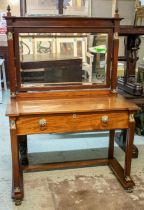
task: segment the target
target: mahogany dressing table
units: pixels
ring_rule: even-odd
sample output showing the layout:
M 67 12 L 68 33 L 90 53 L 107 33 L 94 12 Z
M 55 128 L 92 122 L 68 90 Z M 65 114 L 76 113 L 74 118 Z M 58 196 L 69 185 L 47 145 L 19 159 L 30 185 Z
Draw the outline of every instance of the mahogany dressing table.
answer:
M 118 35 L 120 19 L 117 13 L 114 18 L 64 17 L 58 16 L 54 17 L 13 17 L 9 10 L 6 19 L 7 20 L 9 57 L 9 71 L 11 98 L 8 104 L 6 115 L 9 117 L 12 155 L 12 166 L 13 170 L 12 187 L 12 196 L 16 205 L 20 205 L 24 195 L 23 171 L 36 171 L 43 170 L 102 165 L 108 165 L 122 185 L 125 190 L 132 190 L 135 185 L 130 175 L 131 171 L 132 149 L 134 137 L 134 129 L 135 127 L 134 114 L 138 109 L 136 105 L 126 100 L 121 96 L 117 94 L 117 67 L 119 39 Z M 88 131 L 109 131 L 109 143 L 108 156 L 106 159 L 74 161 L 69 162 L 32 165 L 28 164 L 27 151 L 27 135 L 38 134 L 44 134 L 74 132 L 85 132 Z M 31 66 L 22 67 L 26 65 L 23 58 L 26 54 L 29 58 L 34 54 L 40 54 L 38 49 L 41 44 L 48 45 L 47 49 L 52 48 L 43 52 L 49 61 L 49 55 L 59 53 L 63 56 L 70 56 L 81 59 L 81 64 L 77 64 L 82 70 L 84 74 L 81 79 L 77 81 L 73 80 L 64 80 L 49 82 L 44 81 L 39 83 L 32 80 L 24 81 L 22 72 L 26 72 L 30 78 L 31 71 L 45 71 L 45 68 L 49 69 L 49 64 L 44 65 L 43 61 L 39 62 L 43 65 L 36 66 L 35 61 L 31 60 Z M 102 46 L 91 46 L 90 42 L 92 43 L 90 39 L 94 39 L 97 34 L 105 34 L 106 55 L 99 61 L 105 75 L 101 81 L 92 70 L 92 66 L 87 59 L 87 53 L 90 53 L 89 48 L 93 47 L 93 50 Z M 126 148 L 125 155 L 125 164 L 123 169 L 114 156 L 114 145 L 115 131 L 119 129 L 127 130 Z M 56 63 L 57 69 L 57 74 L 63 78 L 63 72 L 59 73 L 59 68 Z M 92 82 L 88 79 L 90 70 L 92 74 Z M 69 70 L 71 62 L 64 68 Z M 72 74 L 78 73 L 71 68 Z M 24 38 L 24 35 L 29 35 L 28 39 Z M 85 66 L 87 66 L 88 71 L 86 73 Z M 52 71 L 51 76 L 54 76 Z

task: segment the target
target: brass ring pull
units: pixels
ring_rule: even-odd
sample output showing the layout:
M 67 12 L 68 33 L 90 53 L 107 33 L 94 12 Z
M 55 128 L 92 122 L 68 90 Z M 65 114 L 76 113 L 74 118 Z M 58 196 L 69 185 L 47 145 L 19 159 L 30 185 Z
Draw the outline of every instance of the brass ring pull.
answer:
M 40 118 L 39 123 L 41 129 L 46 128 L 44 127 L 48 124 L 47 123 L 46 119 L 41 119 Z
M 103 124 L 103 125 L 107 126 L 109 119 L 109 117 L 107 116 L 102 116 L 101 120 Z

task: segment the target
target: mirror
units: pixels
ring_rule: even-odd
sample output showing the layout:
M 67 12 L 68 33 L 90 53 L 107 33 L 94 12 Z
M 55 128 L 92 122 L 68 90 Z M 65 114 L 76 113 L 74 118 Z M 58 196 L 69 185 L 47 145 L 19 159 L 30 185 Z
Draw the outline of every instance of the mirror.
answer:
M 100 85 L 106 85 L 107 77 L 107 62 L 108 40 L 108 33 L 58 33 L 19 33 L 19 50 L 20 56 L 19 61 L 20 75 L 21 87 L 39 87 L 71 85 L 91 85 L 95 84 Z

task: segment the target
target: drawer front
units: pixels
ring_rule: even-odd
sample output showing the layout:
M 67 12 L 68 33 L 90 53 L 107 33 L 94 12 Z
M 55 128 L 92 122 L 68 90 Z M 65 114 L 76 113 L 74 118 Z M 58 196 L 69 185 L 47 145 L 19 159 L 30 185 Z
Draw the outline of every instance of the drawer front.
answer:
M 117 113 L 119 112 L 115 113 L 85 113 L 83 114 L 79 113 L 69 114 L 65 114 L 49 115 L 23 116 L 19 117 L 16 122 L 17 134 L 20 135 L 28 134 L 45 133 L 55 133 L 74 132 L 89 131 L 102 130 L 117 129 L 121 129 L 128 128 L 128 114 L 127 112 L 123 112 Z

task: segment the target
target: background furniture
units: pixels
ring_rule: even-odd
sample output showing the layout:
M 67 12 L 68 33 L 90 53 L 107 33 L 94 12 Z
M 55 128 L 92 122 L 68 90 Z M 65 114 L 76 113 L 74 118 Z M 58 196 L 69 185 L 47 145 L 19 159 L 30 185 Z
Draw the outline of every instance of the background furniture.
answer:
M 125 53 L 124 57 L 118 57 L 119 61 L 125 62 L 126 64 L 125 72 L 123 77 L 119 79 L 118 80 L 119 93 L 123 95 L 126 99 L 135 103 L 139 106 L 142 107 L 144 106 L 144 99 L 143 84 L 140 82 L 136 80 L 136 63 L 138 60 L 138 51 L 140 46 L 140 40 L 139 36 L 144 34 L 144 27 L 142 26 L 134 26 L 130 25 L 126 26 L 122 25 L 120 27 L 120 36 L 124 36 L 126 37 L 125 48 Z M 126 139 L 121 136 L 121 137 L 116 138 L 116 141 L 119 146 L 125 151 Z M 138 150 L 136 146 L 134 144 L 133 149 L 133 156 L 134 158 L 138 157 Z
M 139 80 L 136 80 L 136 64 L 139 58 L 138 57 L 138 51 L 141 46 L 140 39 L 140 37 L 139 36 L 144 34 L 144 27 L 142 26 L 120 26 L 120 36 L 125 36 L 127 39 L 128 40 L 125 45 L 125 56 L 123 57 L 119 57 L 119 60 L 122 61 L 126 62 L 126 67 L 125 71 L 124 78 L 118 80 L 118 87 L 129 94 L 133 96 L 130 97 L 141 98 L 143 99 L 143 85 Z M 132 77 L 133 79 L 133 80 L 131 79 Z M 142 67 L 137 67 L 140 68 Z
M 0 42 L 0 58 L 5 60 L 5 69 L 6 73 L 5 71 L 6 75 L 6 79 L 8 85 L 9 83 L 8 68 L 8 46 L 4 45 L 6 44 L 2 42 Z
M 135 5 L 135 14 L 134 25 L 142 25 L 143 24 L 144 16 L 144 3 L 143 6 L 140 0 L 136 0 Z
M 3 82 L 4 90 L 7 90 L 6 78 L 5 71 L 5 60 L 4 59 L 0 59 L 0 79 L 2 84 Z
M 0 59 L 0 104 L 2 101 L 2 86 L 4 86 L 4 90 L 7 90 L 6 78 L 5 71 L 5 63 L 4 59 Z

